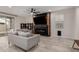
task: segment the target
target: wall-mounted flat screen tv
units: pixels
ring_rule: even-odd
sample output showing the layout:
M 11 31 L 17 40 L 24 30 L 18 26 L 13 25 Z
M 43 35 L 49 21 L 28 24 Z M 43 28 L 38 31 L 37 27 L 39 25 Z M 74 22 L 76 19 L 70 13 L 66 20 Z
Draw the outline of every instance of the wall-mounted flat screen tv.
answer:
M 47 24 L 47 20 L 45 16 L 39 16 L 34 18 L 34 23 L 37 24 Z

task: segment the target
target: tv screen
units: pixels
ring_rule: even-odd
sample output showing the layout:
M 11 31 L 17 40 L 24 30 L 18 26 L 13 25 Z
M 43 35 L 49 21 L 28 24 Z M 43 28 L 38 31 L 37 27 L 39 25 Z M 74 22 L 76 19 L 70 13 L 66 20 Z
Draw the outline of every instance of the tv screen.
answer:
M 37 24 L 47 24 L 47 22 L 45 16 L 38 16 L 40 17 L 35 17 L 34 19 L 34 23 Z

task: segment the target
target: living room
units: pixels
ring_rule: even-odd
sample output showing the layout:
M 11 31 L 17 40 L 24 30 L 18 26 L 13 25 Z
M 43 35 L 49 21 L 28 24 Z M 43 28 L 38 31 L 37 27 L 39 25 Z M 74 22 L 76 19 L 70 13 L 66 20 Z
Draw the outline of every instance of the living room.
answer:
M 78 31 L 79 29 L 78 22 L 79 16 L 78 18 L 79 12 L 79 7 L 69 6 L 0 6 L 0 9 L 1 24 L 0 29 L 2 29 L 2 31 L 5 27 L 4 33 L 1 33 L 0 36 L 0 52 L 25 52 L 23 51 L 32 52 L 65 52 L 63 51 L 68 52 L 75 52 L 79 51 L 79 50 L 75 49 L 74 48 L 73 46 L 72 48 L 74 41 L 74 40 L 78 40 L 79 36 L 78 37 L 79 31 Z M 6 19 L 9 18 L 8 22 L 6 22 Z M 26 35 L 28 37 L 22 37 Z M 74 46 L 77 48 L 79 47 L 77 47 L 78 45 Z M 1 26 L 5 25 L 6 26 L 2 27 Z M 5 20 L 3 21 L 1 21 L 1 20 Z M 27 32 L 28 34 L 28 35 L 26 34 Z M 25 32 L 22 32 L 23 31 Z M 32 34 L 29 34 L 30 33 Z M 14 35 L 15 34 L 17 35 Z

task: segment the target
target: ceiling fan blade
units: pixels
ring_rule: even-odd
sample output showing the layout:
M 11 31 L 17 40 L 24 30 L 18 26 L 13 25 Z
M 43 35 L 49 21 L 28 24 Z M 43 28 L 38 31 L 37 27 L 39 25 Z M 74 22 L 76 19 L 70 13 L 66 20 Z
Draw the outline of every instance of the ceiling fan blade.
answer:
M 35 14 L 39 14 L 41 12 L 37 9 L 34 8 L 30 8 L 25 10 L 29 11 L 30 15 L 31 13 Z

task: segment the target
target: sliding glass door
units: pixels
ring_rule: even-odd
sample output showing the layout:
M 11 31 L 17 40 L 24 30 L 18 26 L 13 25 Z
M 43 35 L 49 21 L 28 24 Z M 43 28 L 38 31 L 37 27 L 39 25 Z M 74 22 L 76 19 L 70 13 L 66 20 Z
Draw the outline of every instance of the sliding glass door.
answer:
M 0 34 L 7 33 L 7 29 L 8 31 L 11 27 L 10 24 L 11 18 L 7 17 L 1 17 L 0 15 Z

